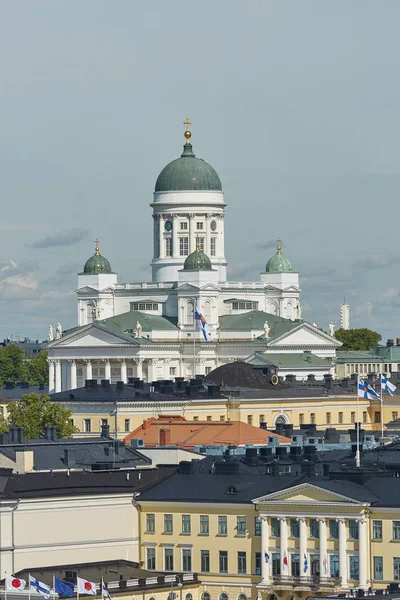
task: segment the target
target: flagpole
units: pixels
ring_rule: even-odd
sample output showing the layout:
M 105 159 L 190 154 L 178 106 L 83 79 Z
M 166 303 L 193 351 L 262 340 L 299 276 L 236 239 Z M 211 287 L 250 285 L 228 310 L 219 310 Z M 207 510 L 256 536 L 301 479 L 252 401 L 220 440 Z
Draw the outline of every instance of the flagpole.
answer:
M 5 594 L 4 596 L 5 600 L 7 600 L 7 572 L 5 572 Z
M 30 572 L 28 572 L 28 583 L 29 587 L 28 592 L 28 600 L 32 599 L 31 598 L 31 593 L 30 576 Z
M 355 462 L 356 460 L 356 468 L 360 468 L 360 450 L 359 446 L 360 442 L 360 432 L 359 411 L 359 391 L 360 381 L 360 377 L 358 374 L 357 383 L 357 421 L 356 438 L 356 442 L 357 444 Z
M 193 379 L 197 378 L 196 377 L 196 333 L 197 329 L 196 308 L 196 302 L 194 298 L 193 299 L 193 308 L 194 324 L 193 345 Z
M 53 573 L 53 600 L 55 600 L 55 576 Z
M 380 375 L 380 384 L 381 382 L 380 390 L 380 394 L 381 414 L 381 436 L 383 439 L 384 435 L 384 428 L 383 409 L 383 393 L 382 376 L 382 372 Z
M 79 600 L 79 587 L 78 578 L 78 574 L 77 576 L 77 600 Z

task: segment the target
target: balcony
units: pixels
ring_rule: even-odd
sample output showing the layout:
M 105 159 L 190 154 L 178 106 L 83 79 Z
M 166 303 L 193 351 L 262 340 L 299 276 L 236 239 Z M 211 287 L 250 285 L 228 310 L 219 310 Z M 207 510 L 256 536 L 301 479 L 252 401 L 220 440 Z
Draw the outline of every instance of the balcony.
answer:
M 341 577 L 329 577 L 311 576 L 305 577 L 285 575 L 273 575 L 271 578 L 271 583 L 270 585 L 274 587 L 288 590 L 319 591 L 340 589 L 341 585 Z

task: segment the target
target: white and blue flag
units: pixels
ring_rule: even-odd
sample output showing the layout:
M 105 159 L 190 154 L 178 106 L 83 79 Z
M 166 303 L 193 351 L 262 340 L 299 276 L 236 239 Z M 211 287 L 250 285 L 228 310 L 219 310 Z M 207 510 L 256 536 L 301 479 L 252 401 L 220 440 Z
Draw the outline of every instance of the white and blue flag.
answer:
M 210 341 L 211 337 L 211 332 L 210 332 L 208 324 L 204 317 L 200 312 L 197 306 L 195 308 L 194 318 L 195 317 L 196 328 L 200 328 L 204 337 L 205 341 Z
M 32 592 L 36 592 L 44 596 L 45 600 L 46 599 L 50 598 L 51 592 L 51 587 L 48 585 L 42 582 L 30 575 L 29 578 L 30 591 Z
M 382 373 L 381 376 L 381 382 L 382 390 L 384 390 L 388 392 L 391 396 L 393 396 L 396 389 L 396 386 L 389 381 Z
M 308 562 L 306 554 L 304 552 L 304 573 L 307 573 L 308 569 Z
M 101 584 L 101 594 L 103 599 L 111 600 L 111 597 L 108 590 L 103 578 L 102 577 Z
M 369 384 L 366 380 L 359 379 L 358 384 L 358 397 L 371 400 L 375 399 L 379 399 L 378 395 L 375 391 Z
M 270 556 L 266 551 L 264 555 L 265 559 L 265 563 L 267 563 L 267 565 L 270 561 Z

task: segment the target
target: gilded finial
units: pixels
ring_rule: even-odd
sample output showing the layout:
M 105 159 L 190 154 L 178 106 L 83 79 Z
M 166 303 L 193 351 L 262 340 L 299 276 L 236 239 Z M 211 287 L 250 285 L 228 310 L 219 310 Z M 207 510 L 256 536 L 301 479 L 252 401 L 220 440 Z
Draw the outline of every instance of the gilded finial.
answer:
M 95 256 L 99 256 L 100 254 L 98 244 L 99 246 L 99 240 L 100 239 L 96 238 L 95 243 L 96 244 L 95 249 Z
M 278 255 L 282 254 L 281 249 L 281 239 L 282 238 L 278 237 L 277 242 L 277 250 L 276 254 Z
M 184 122 L 186 129 L 184 133 L 184 137 L 186 138 L 186 145 L 189 145 L 190 143 L 191 133 L 189 129 L 189 127 L 192 123 L 187 115 L 186 118 Z
M 200 252 L 199 239 L 200 238 L 196 237 L 196 252 Z

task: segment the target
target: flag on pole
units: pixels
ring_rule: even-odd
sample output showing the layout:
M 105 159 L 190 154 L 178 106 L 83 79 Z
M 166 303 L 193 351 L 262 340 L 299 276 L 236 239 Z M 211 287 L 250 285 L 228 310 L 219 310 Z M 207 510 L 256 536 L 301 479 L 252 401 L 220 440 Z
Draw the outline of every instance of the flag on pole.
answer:
M 59 594 L 67 597 L 71 597 L 71 599 L 74 595 L 74 584 L 70 582 L 66 582 L 61 580 L 56 577 L 54 579 L 54 591 Z
M 270 561 L 270 556 L 266 551 L 264 555 L 265 559 L 265 562 L 268 564 Z
M 51 592 L 51 587 L 48 585 L 42 582 L 30 575 L 29 577 L 30 591 L 32 592 L 36 592 L 44 596 L 45 600 L 46 599 L 50 598 Z
M 284 569 L 287 570 L 288 568 L 288 561 L 287 556 L 285 551 L 284 555 L 283 564 Z
M 308 562 L 306 554 L 304 552 L 304 573 L 307 573 L 308 569 Z
M 208 324 L 204 317 L 200 312 L 197 306 L 195 306 L 195 315 L 196 328 L 202 329 L 201 330 L 205 341 L 210 341 L 211 337 L 211 332 L 210 332 Z
M 101 594 L 103 599 L 106 599 L 111 600 L 111 597 L 108 590 L 103 578 L 102 576 L 101 585 Z
M 366 399 L 378 399 L 379 401 L 379 396 L 366 380 L 362 380 L 361 377 L 358 382 L 358 397 Z
M 96 589 L 96 584 L 94 583 L 79 577 L 77 577 L 77 583 L 78 593 L 81 594 L 95 595 L 97 594 Z
M 6 591 L 23 591 L 26 585 L 26 580 L 9 575 L 10 576 L 6 576 L 5 581 L 5 585 Z
M 396 389 L 396 386 L 389 381 L 382 373 L 381 376 L 381 382 L 382 390 L 384 390 L 388 392 L 391 396 L 393 396 Z

